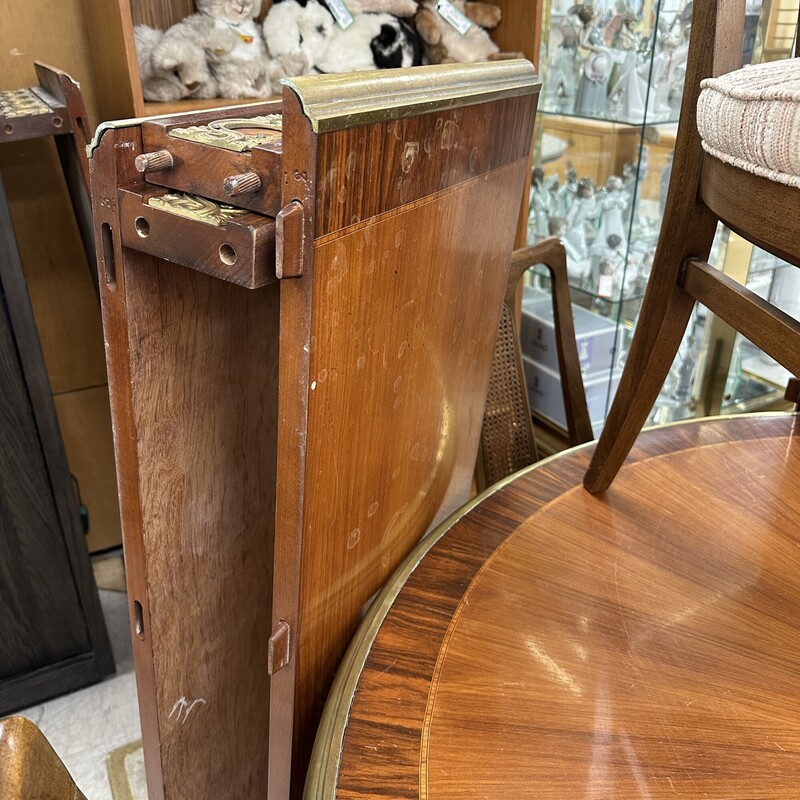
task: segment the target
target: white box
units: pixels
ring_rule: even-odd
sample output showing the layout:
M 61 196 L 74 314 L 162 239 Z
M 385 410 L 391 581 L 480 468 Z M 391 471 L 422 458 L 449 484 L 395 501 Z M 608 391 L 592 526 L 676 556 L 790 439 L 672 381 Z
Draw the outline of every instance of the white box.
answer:
M 530 406 L 539 414 L 565 430 L 567 423 L 559 373 L 523 355 L 523 364 Z M 605 373 L 584 377 L 584 386 L 589 414 L 593 428 L 599 429 L 604 422 L 607 402 L 609 406 L 618 387 L 622 369 L 615 369 L 610 375 L 607 370 Z
M 550 293 L 525 287 L 521 309 L 521 347 L 524 355 L 557 372 L 559 368 L 557 353 L 552 298 Z M 615 344 L 617 324 L 613 321 L 572 303 L 572 310 L 581 371 L 586 376 L 606 372 L 616 366 L 617 356 Z

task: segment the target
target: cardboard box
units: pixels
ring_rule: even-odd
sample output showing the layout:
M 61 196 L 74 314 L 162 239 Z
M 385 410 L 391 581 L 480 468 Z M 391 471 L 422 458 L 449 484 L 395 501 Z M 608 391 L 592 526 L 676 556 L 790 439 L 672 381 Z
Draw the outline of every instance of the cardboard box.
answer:
M 566 416 L 559 373 L 523 355 L 523 363 L 530 406 L 539 414 L 560 427 L 566 429 Z M 583 377 L 589 415 L 596 434 L 602 426 L 607 410 L 618 387 L 622 369 L 616 369 L 611 373 L 607 372 Z
M 557 353 L 551 293 L 525 287 L 521 309 L 521 345 L 523 354 L 551 370 L 559 372 Z M 572 304 L 572 310 L 581 369 L 584 376 L 588 376 L 603 373 L 616 366 L 617 354 L 615 343 L 617 326 L 614 321 Z

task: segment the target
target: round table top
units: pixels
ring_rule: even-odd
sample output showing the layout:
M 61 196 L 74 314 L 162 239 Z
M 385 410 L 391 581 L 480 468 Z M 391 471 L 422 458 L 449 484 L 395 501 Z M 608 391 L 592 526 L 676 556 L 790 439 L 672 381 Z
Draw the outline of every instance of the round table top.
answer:
M 800 796 L 800 531 L 800 438 L 795 417 L 766 415 L 715 419 L 646 431 L 608 492 L 593 497 L 580 484 L 593 449 L 590 444 L 536 465 L 488 491 L 427 538 L 377 600 L 343 663 L 317 740 L 306 798 L 395 797 L 472 800 L 482 798 L 795 798 Z

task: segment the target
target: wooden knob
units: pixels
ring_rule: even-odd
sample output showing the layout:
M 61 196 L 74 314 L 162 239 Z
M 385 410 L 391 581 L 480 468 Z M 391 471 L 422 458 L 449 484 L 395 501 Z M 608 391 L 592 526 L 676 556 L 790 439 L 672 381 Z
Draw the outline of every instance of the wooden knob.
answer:
M 172 168 L 174 163 L 172 154 L 167 150 L 160 150 L 154 152 L 141 154 L 135 158 L 135 167 L 139 172 L 144 173 L 154 172 Z
M 254 171 L 226 177 L 223 182 L 223 191 L 229 196 L 233 197 L 241 195 L 254 193 L 261 189 L 261 181 L 259 176 Z

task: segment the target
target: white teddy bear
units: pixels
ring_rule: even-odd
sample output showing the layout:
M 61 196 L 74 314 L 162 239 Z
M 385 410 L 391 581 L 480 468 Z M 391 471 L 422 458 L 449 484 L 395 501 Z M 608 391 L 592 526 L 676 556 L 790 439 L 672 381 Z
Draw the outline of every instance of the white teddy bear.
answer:
M 260 11 L 261 0 L 196 0 L 197 12 L 169 28 L 151 49 L 149 63 L 155 76 L 162 76 L 171 72 L 179 76 L 197 61 L 199 52 L 205 56 L 209 77 L 193 94 L 198 97 L 221 97 L 233 99 L 266 98 L 272 94 L 272 84 L 268 71 L 268 57 L 260 29 L 255 20 Z

